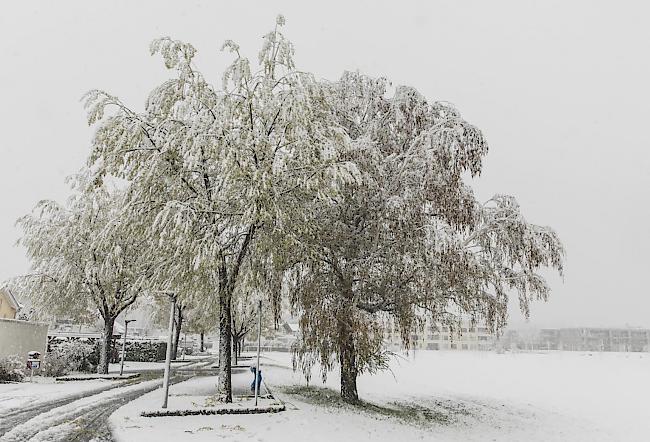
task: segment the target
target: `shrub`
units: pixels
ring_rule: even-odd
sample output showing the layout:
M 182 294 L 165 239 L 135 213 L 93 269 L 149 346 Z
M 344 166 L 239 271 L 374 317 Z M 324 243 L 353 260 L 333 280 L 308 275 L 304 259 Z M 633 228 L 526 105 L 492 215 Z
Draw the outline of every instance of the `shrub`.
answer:
M 25 363 L 21 358 L 16 355 L 12 355 L 4 358 L 0 358 L 0 383 L 5 382 L 20 382 L 24 379 L 25 373 L 24 371 Z
M 59 350 L 54 350 L 46 354 L 41 365 L 41 375 L 49 377 L 54 377 L 67 375 L 72 371 L 70 362 L 66 356 Z
M 68 341 L 61 343 L 47 353 L 43 361 L 41 374 L 45 376 L 49 376 L 53 377 L 62 376 L 74 371 L 82 371 L 91 372 L 95 371 L 97 363 L 96 350 L 96 346 L 92 344 L 79 341 Z

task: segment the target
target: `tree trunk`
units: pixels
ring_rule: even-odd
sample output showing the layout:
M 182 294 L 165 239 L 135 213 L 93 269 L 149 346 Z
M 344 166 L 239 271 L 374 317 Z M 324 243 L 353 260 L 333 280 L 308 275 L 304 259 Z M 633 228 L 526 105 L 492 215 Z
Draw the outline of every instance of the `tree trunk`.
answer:
M 245 258 L 251 241 L 254 235 L 256 229 L 256 225 L 251 225 L 245 237 L 238 254 L 230 275 L 228 274 L 225 255 L 221 255 L 218 266 L 219 280 L 219 306 L 220 310 L 219 333 L 219 376 L 217 386 L 219 399 L 223 402 L 232 403 L 231 364 L 232 314 L 231 307 L 232 295 L 239 272 L 240 266 Z
M 183 319 L 182 312 L 182 307 L 177 307 L 176 309 L 174 323 L 174 340 L 172 346 L 172 354 L 171 356 L 172 360 L 176 360 L 178 352 L 178 345 L 180 338 L 181 331 Z
M 97 373 L 102 374 L 108 374 L 110 357 L 111 355 L 111 346 L 115 317 L 106 316 L 104 319 L 104 328 L 100 345 L 100 358 L 99 363 L 97 369 Z
M 219 399 L 223 402 L 229 403 L 232 402 L 231 373 L 231 347 L 232 333 L 231 326 L 232 322 L 231 307 L 231 292 L 227 284 L 222 284 L 219 290 L 219 308 L 220 312 L 219 333 L 219 369 L 218 386 L 217 384 Z
M 233 335 L 232 338 L 232 353 L 234 357 L 234 365 L 237 366 L 238 364 L 237 342 L 237 338 L 238 339 L 236 335 Z
M 347 342 L 341 343 L 340 355 L 341 375 L 341 396 L 344 401 L 352 403 L 358 402 L 359 400 L 357 389 L 357 381 L 358 371 L 356 365 L 354 344 L 349 339 Z
M 341 397 L 345 402 L 354 403 L 359 401 L 357 389 L 357 383 L 358 370 L 356 360 L 356 349 L 354 339 L 354 333 L 350 326 L 352 313 L 349 307 L 340 312 L 338 316 L 339 359 L 341 372 L 340 376 L 341 388 Z
M 205 350 L 204 345 L 204 332 L 201 332 L 200 335 L 200 351 L 202 354 Z

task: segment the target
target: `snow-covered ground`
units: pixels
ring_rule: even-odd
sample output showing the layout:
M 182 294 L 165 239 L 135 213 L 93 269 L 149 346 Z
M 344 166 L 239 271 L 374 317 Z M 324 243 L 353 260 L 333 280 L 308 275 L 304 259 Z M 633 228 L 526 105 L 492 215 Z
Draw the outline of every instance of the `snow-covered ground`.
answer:
M 199 376 L 178 384 L 170 386 L 167 409 L 162 409 L 162 390 L 139 401 L 139 405 L 144 407 L 147 412 L 176 412 L 181 411 L 212 410 L 216 404 L 218 408 L 241 409 L 247 409 L 254 408 L 254 400 L 250 393 L 250 381 L 249 376 L 234 375 L 232 379 L 233 396 L 236 396 L 232 404 L 227 405 L 218 403 L 215 396 L 217 381 L 217 376 Z M 261 386 L 258 403 L 259 407 L 271 407 L 280 405 L 275 399 L 265 397 L 269 393 L 264 386 Z M 241 372 L 246 369 L 233 369 L 234 373 Z M 122 417 L 129 417 L 127 414 Z
M 163 362 L 149 362 L 129 361 L 125 361 L 124 366 L 124 372 L 163 371 L 166 364 Z M 189 355 L 185 357 L 185 361 L 176 361 L 172 363 L 172 368 L 196 368 L 206 364 L 202 362 L 209 360 L 209 356 L 203 355 L 201 356 Z M 113 364 L 109 364 L 109 373 L 119 373 L 120 369 L 120 363 Z
M 126 395 L 159 387 L 161 383 L 159 379 L 148 381 L 113 389 L 80 399 L 38 415 L 31 419 L 16 426 L 10 431 L 0 437 L 0 442 L 47 441 L 56 441 L 65 440 L 70 431 L 84 424 L 74 420 L 100 405 L 117 400 Z
M 139 413 L 161 398 L 159 390 L 149 393 L 119 409 L 109 420 L 119 441 L 151 441 L 180 440 L 197 441 L 228 440 L 291 441 L 309 438 L 310 442 L 334 440 L 362 440 L 385 441 L 400 440 L 475 441 L 649 441 L 650 434 L 650 354 L 628 353 L 578 353 L 570 352 L 499 354 L 484 352 L 454 352 L 420 351 L 402 360 L 394 360 L 390 372 L 361 376 L 358 387 L 361 398 L 376 405 L 359 408 L 328 403 L 329 399 L 318 398 L 318 390 L 296 390 L 293 386 L 306 384 L 304 378 L 290 370 L 290 355 L 281 353 L 267 354 L 262 362 L 265 380 L 276 394 L 288 403 L 288 410 L 278 414 L 143 418 Z M 337 373 L 331 373 L 326 386 L 338 388 Z M 320 385 L 320 378 L 315 371 L 311 384 Z M 171 388 L 181 393 L 183 383 Z M 249 382 L 250 373 L 239 372 Z
M 62 400 L 93 392 L 97 392 L 111 388 L 118 384 L 119 382 L 103 380 L 95 380 L 79 382 L 56 382 L 54 378 L 38 377 L 34 377 L 34 382 L 25 382 L 13 384 L 0 384 L 0 416 L 13 410 L 19 410 L 27 406 L 35 406 L 57 400 Z

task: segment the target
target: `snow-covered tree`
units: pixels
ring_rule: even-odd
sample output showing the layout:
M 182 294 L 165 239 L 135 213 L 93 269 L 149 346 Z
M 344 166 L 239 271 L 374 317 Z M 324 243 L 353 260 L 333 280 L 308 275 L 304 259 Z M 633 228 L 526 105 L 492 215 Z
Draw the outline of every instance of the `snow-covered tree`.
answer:
M 155 238 L 160 247 L 173 252 L 174 259 L 169 261 L 166 272 L 180 276 L 198 272 L 212 274 L 213 290 L 209 295 L 219 297 L 220 362 L 219 391 L 224 401 L 231 402 L 231 299 L 240 278 L 240 270 L 255 241 L 272 232 L 303 207 L 302 202 L 329 194 L 332 183 L 343 183 L 352 179 L 355 172 L 351 164 L 339 161 L 338 152 L 347 139 L 330 110 L 325 88 L 309 74 L 296 70 L 293 59 L 293 47 L 279 31 L 285 20 L 279 16 L 275 29 L 264 36 L 257 66 L 244 57 L 235 42 L 227 41 L 222 47 L 234 54 L 234 61 L 224 72 L 220 89 L 209 83 L 194 64 L 195 47 L 166 37 L 156 40 L 151 44 L 151 53 L 161 55 L 167 68 L 175 72 L 175 77 L 152 89 L 142 112 L 130 109 L 117 98 L 102 91 L 91 91 L 85 99 L 90 123 L 99 123 L 89 161 L 100 166 L 98 178 L 107 173 L 130 181 L 128 199 L 136 214 L 128 221 L 135 228 L 144 229 L 148 238 Z
M 293 242 L 288 247 L 295 259 L 286 261 L 290 269 L 287 275 L 293 305 L 301 315 L 302 338 L 296 350 L 294 364 L 309 372 L 313 363 L 320 363 L 324 377 L 337 363 L 341 369 L 341 396 L 348 401 L 358 401 L 356 378 L 360 373 L 385 368 L 388 359 L 382 343 L 385 322 L 389 317 L 398 325 L 404 345 L 409 347 L 411 334 L 421 326 L 427 314 L 434 323 L 455 326 L 462 314 L 484 322 L 494 331 L 499 331 L 506 323 L 508 290 L 517 291 L 522 309 L 527 315 L 530 300 L 536 297 L 546 299 L 549 289 L 536 270 L 546 266 L 562 270 L 562 247 L 553 230 L 526 223 L 513 197 L 497 196 L 484 205 L 478 203 L 462 178 L 479 174 L 487 145 L 480 131 L 462 119 L 457 110 L 445 103 L 429 103 L 414 89 L 400 86 L 392 97 L 386 97 L 386 81 L 348 72 L 337 82 L 329 84 L 327 97 L 339 123 L 350 138 L 349 155 L 356 163 L 362 179 L 341 185 L 339 194 L 328 200 L 316 200 L 302 214 L 300 236 L 292 236 Z
M 91 184 L 89 180 L 89 172 L 85 171 L 71 178 L 74 193 L 64 206 L 49 200 L 40 201 L 33 211 L 17 221 L 24 234 L 18 243 L 25 247 L 27 255 L 31 262 L 30 274 L 16 278 L 14 282 L 15 286 L 40 314 L 76 318 L 84 321 L 100 315 L 104 323 L 98 372 L 107 374 L 114 323 L 118 315 L 134 303 L 142 291 L 147 288 L 146 279 L 150 273 L 152 264 L 146 257 L 147 244 L 141 237 L 125 234 L 125 226 L 122 222 L 124 195 L 121 191 L 109 190 L 108 186 Z

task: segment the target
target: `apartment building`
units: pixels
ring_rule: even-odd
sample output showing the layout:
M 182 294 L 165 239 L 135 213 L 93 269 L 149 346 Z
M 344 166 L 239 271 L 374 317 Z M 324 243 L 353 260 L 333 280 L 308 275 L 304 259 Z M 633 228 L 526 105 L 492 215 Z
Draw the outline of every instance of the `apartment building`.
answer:
M 637 328 L 598 328 L 578 327 L 574 328 L 542 329 L 537 333 L 525 336 L 515 331 L 506 332 L 506 348 L 517 349 L 540 350 L 596 351 L 633 352 L 650 352 L 650 330 Z
M 422 350 L 491 350 L 495 348 L 495 340 L 486 327 L 477 324 L 473 325 L 468 322 L 463 322 L 460 327 L 453 330 L 448 326 L 440 326 L 436 327 L 427 320 L 423 328 L 411 335 L 411 349 Z M 385 342 L 387 347 L 392 350 L 398 350 L 402 348 L 402 342 L 400 332 L 393 322 L 387 326 L 384 336 Z

